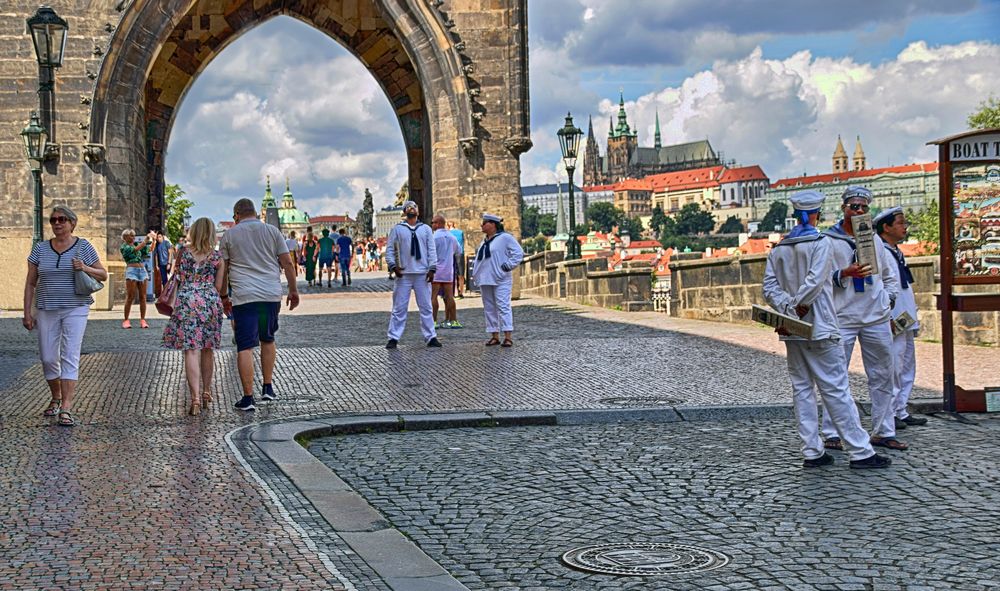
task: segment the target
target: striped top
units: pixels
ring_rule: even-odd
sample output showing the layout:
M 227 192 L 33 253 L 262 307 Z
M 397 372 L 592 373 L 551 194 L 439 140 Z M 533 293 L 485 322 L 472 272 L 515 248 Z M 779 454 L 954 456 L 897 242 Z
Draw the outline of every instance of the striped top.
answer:
M 38 309 L 47 310 L 71 308 L 91 305 L 94 301 L 90 295 L 80 296 L 75 293 L 74 269 L 72 263 L 72 258 L 79 258 L 86 266 L 91 266 L 99 261 L 98 253 L 86 239 L 78 238 L 71 246 L 61 253 L 54 249 L 51 241 L 43 241 L 35 244 L 28 258 L 28 262 L 37 266 L 38 272 L 38 279 L 36 291 L 36 301 Z

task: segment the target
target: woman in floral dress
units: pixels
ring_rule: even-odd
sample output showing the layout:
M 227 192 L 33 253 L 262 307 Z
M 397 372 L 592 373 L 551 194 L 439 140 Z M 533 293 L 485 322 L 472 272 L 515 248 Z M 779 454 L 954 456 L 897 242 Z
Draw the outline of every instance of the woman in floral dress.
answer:
M 175 258 L 175 272 L 179 274 L 179 284 L 174 308 L 163 335 L 163 345 L 167 348 L 183 350 L 187 381 L 191 394 L 190 415 L 198 415 L 203 405 L 207 406 L 211 401 L 211 385 L 214 366 L 214 350 L 220 347 L 223 312 L 221 298 L 224 288 L 225 261 L 215 247 L 216 240 L 214 223 L 208 218 L 200 218 L 193 223 L 188 234 L 188 244 Z

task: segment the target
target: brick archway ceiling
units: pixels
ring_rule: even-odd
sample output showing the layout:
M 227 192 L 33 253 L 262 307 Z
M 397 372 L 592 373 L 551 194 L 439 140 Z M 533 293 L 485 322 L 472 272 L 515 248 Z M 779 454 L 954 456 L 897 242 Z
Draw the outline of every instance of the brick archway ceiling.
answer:
M 423 105 L 422 91 L 412 63 L 396 36 L 382 18 L 372 0 L 203 0 L 194 4 L 166 40 L 151 69 L 146 88 L 147 120 L 159 120 L 165 124 L 152 134 L 164 141 L 174 111 L 196 75 L 238 35 L 263 21 L 282 14 L 296 18 L 311 25 L 335 39 L 360 59 L 384 89 L 399 119 L 419 118 Z

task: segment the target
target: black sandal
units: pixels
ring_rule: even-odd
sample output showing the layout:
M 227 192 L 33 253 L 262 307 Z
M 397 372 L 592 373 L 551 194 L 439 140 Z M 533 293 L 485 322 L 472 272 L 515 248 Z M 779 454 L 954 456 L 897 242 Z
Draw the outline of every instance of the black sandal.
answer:
M 495 346 L 500 344 L 500 340 L 496 337 L 492 337 L 490 340 L 485 343 L 485 346 Z
M 63 410 L 58 413 L 57 424 L 60 426 L 69 427 L 73 427 L 75 423 L 71 413 Z
M 501 347 L 508 348 L 513 346 L 513 342 L 512 339 L 506 338 L 502 341 Z
M 60 412 L 62 399 L 52 398 L 47 409 L 42 412 L 43 416 L 50 417 L 55 416 Z

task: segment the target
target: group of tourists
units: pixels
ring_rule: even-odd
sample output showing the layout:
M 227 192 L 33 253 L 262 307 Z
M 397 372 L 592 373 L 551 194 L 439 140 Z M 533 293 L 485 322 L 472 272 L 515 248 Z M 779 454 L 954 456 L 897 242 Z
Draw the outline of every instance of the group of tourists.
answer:
M 120 251 L 125 262 L 127 300 L 123 327 L 128 329 L 131 302 L 139 300 L 141 328 L 146 328 L 146 259 L 152 250 L 157 274 L 165 280 L 171 270 L 177 286 L 170 317 L 162 335 L 163 347 L 182 351 L 189 394 L 188 414 L 197 415 L 213 401 L 212 384 L 215 350 L 220 348 L 223 316 L 232 318 L 242 396 L 233 406 L 240 411 L 255 411 L 253 350 L 259 347 L 262 378 L 260 398 L 269 401 L 279 398 L 272 381 L 276 355 L 275 337 L 283 292 L 281 272 L 287 281 L 287 307 L 294 310 L 299 303 L 295 257 L 298 251 L 276 228 L 261 221 L 251 200 L 242 198 L 234 206 L 234 225 L 217 242 L 214 222 L 208 218 L 196 219 L 184 239 L 175 248 L 155 231 L 136 242 L 134 230 L 123 231 Z M 49 217 L 54 238 L 35 244 L 28 258 L 28 272 L 24 292 L 24 328 L 38 331 L 41 360 L 51 399 L 43 415 L 55 417 L 58 425 L 74 426 L 72 407 L 79 371 L 80 351 L 93 296 L 79 293 L 77 272 L 101 282 L 109 277 L 91 243 L 73 235 L 78 217 L 66 206 L 56 206 Z M 440 215 L 433 217 L 432 228 L 419 221 L 417 204 L 409 200 L 404 206 L 405 220 L 391 230 L 386 253 L 388 268 L 395 278 L 387 348 L 395 349 L 402 335 L 411 291 L 416 296 L 424 339 L 428 347 L 441 347 L 435 329 L 439 327 L 459 328 L 453 291 L 464 272 L 462 244 Z M 485 237 L 478 250 L 472 276 L 482 291 L 489 345 L 512 346 L 511 273 L 524 256 L 516 239 L 504 232 L 501 217 L 484 213 L 482 223 Z M 350 285 L 353 244 L 342 228 L 337 243 L 331 246 L 328 230 L 317 241 L 322 253 L 347 253 L 339 259 L 343 285 Z M 438 297 L 443 299 L 445 323 L 436 323 Z
M 322 228 L 320 237 L 314 234 L 312 226 L 308 226 L 300 243 L 294 231 L 290 232 L 286 243 L 293 256 L 293 266 L 297 276 L 303 270 L 308 286 L 322 286 L 324 270 L 327 275 L 327 287 L 332 287 L 333 282 L 340 281 L 343 288 L 352 284 L 351 270 L 353 266 L 355 272 L 379 270 L 381 254 L 378 244 L 372 236 L 354 241 L 348 234 L 346 228 Z M 332 230 L 338 234 L 331 235 Z M 317 278 L 317 267 L 319 274 Z
M 816 228 L 825 195 L 814 191 L 801 191 L 790 198 L 798 224 L 768 255 L 763 285 L 764 298 L 777 312 L 812 324 L 810 338 L 794 336 L 781 327 L 777 331 L 787 347 L 787 361 L 793 389 L 793 402 L 805 469 L 832 464 L 835 460 L 826 450 L 846 450 L 852 468 L 885 468 L 891 464 L 890 458 L 875 453 L 873 446 L 902 451 L 909 446 L 897 438 L 895 431 L 926 424 L 926 420 L 908 414 L 907 405 L 915 377 L 914 337 L 919 327 L 911 273 L 898 246 L 906 238 L 906 214 L 898 207 L 883 211 L 873 220 L 877 273 L 869 264 L 859 264 L 852 217 L 868 213 L 873 194 L 865 187 L 850 187 L 842 193 L 842 220 L 823 233 Z M 848 368 L 856 341 L 860 344 L 871 400 L 871 432 L 865 432 L 850 390 Z M 904 314 L 911 322 L 900 322 Z M 820 407 L 823 411 L 822 424 L 819 417 Z

